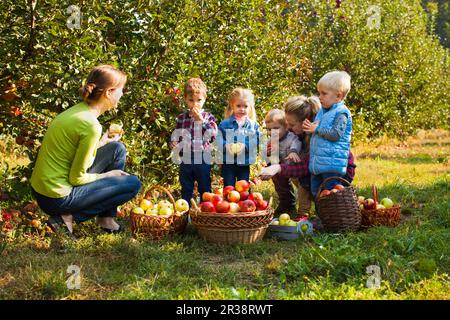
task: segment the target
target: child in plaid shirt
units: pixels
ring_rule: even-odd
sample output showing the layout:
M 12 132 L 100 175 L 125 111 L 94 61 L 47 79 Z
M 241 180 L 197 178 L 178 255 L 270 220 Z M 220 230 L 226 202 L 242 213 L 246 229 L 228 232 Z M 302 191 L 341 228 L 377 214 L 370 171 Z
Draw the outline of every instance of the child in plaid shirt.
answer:
M 313 121 L 320 108 L 320 102 L 317 97 L 295 96 L 288 99 L 284 106 L 288 127 L 292 132 L 296 134 L 302 143 L 302 150 L 300 154 L 301 161 L 292 164 L 288 163 L 283 163 L 264 168 L 260 173 L 261 179 L 267 180 L 276 175 L 293 178 L 298 178 L 298 188 L 299 210 L 298 208 L 299 217 L 308 215 L 310 210 L 313 199 L 311 194 L 310 187 L 311 176 L 309 170 L 309 157 L 310 135 L 303 130 L 303 122 L 306 120 Z M 349 152 L 347 170 L 346 174 L 344 178 L 350 182 L 354 179 L 356 164 L 355 166 L 353 153 Z
M 217 134 L 217 125 L 214 116 L 210 113 L 203 110 L 203 106 L 206 100 L 207 94 L 207 88 L 203 81 L 199 78 L 191 78 L 186 82 L 184 90 L 184 99 L 189 109 L 178 116 L 175 130 L 172 135 L 171 144 L 172 148 L 177 148 L 182 156 L 179 177 L 182 190 L 182 198 L 189 202 L 193 196 L 194 184 L 197 180 L 198 190 L 201 196 L 204 192 L 211 192 L 211 179 L 210 175 L 211 165 L 211 143 L 215 138 Z

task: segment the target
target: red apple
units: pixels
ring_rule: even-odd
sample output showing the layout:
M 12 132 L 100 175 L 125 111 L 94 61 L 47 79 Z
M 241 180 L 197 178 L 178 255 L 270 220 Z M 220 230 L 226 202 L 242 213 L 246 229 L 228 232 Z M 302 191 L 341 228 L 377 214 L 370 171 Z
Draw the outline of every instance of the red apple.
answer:
M 209 201 L 205 202 L 203 202 L 200 204 L 200 208 L 201 212 L 204 212 L 215 213 L 216 211 L 215 207 L 213 203 Z
M 253 200 L 255 202 L 259 201 L 263 201 L 264 200 L 262 194 L 258 192 L 255 192 L 250 194 L 248 199 L 251 200 Z
M 215 207 L 217 204 L 217 203 L 223 200 L 223 197 L 219 195 L 215 194 L 214 196 L 213 194 L 211 201 L 214 205 Z
M 202 200 L 203 202 L 207 202 L 211 201 L 213 196 L 214 196 L 214 194 L 209 192 L 204 192 L 202 196 Z
M 264 200 L 260 200 L 262 201 L 258 201 L 256 202 L 257 208 L 257 210 L 266 210 L 268 206 L 268 202 Z
M 240 200 L 242 201 L 247 200 L 249 196 L 249 192 L 247 191 L 242 191 L 244 192 L 240 192 Z
M 227 197 L 228 201 L 237 203 L 240 199 L 240 193 L 234 190 L 230 192 Z
M 227 187 L 223 188 L 223 197 L 226 198 L 227 198 L 228 194 L 232 191 L 234 191 L 234 187 L 232 186 L 225 186 Z
M 323 197 L 329 196 L 331 193 L 329 190 L 323 190 L 320 194 L 319 198 L 320 196 L 320 198 Z
M 334 186 L 334 189 L 338 189 L 336 190 L 341 191 L 345 190 L 345 187 L 343 185 L 339 184 L 338 184 Z
M 219 201 L 215 206 L 217 213 L 228 213 L 230 210 L 230 203 L 228 201 L 222 200 L 223 201 Z
M 377 203 L 373 199 L 369 198 L 365 200 L 363 206 L 364 204 L 364 209 L 369 210 L 376 209 Z
M 238 203 L 241 212 L 252 212 L 256 210 L 256 206 L 254 201 L 250 200 L 244 200 L 246 201 L 241 201 Z
M 340 190 L 334 188 L 329 192 L 334 193 L 336 193 Z
M 235 186 L 235 190 L 239 192 L 248 191 L 250 187 L 250 185 L 248 181 L 244 180 L 240 180 L 236 182 Z

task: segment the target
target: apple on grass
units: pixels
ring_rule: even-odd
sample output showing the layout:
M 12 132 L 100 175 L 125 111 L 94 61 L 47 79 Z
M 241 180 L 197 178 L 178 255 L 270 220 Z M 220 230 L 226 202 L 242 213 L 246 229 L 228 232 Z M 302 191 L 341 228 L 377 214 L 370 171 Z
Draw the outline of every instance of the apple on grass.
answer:
M 175 208 L 177 212 L 185 212 L 189 210 L 189 205 L 187 201 L 183 199 L 178 199 L 175 204 Z

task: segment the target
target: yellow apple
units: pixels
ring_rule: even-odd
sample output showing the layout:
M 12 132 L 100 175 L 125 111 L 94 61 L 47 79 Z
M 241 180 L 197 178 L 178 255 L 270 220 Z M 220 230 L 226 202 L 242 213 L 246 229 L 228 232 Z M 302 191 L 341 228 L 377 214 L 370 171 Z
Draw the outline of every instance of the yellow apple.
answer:
M 149 208 L 146 212 L 147 215 L 158 215 L 158 209 L 155 207 L 151 208 Z
M 144 214 L 145 212 L 143 208 L 139 207 L 135 207 L 132 211 L 133 213 L 138 214 Z
M 169 207 L 163 207 L 160 209 L 159 210 L 158 214 L 161 215 L 171 215 L 173 214 L 173 210 Z
M 187 201 L 183 199 L 180 199 L 176 201 L 175 206 L 176 211 L 181 212 L 185 212 L 189 210 L 189 205 Z
M 153 205 L 150 201 L 146 199 L 142 199 L 139 206 L 145 211 L 149 210 L 148 209 L 153 207 Z
M 280 221 L 276 220 L 274 221 L 273 222 L 272 220 L 271 225 L 280 225 Z
M 122 129 L 122 125 L 118 124 L 111 124 L 108 130 L 109 137 L 113 137 L 112 136 L 121 134 L 123 131 Z
M 231 202 L 230 205 L 230 211 L 228 212 L 232 213 L 236 213 L 240 211 L 240 208 L 238 204 L 233 202 Z
M 281 214 L 279 217 L 280 222 L 283 221 L 289 221 L 290 219 L 290 218 L 289 214 L 283 213 L 285 214 Z
M 290 219 L 287 223 L 287 227 L 288 226 L 294 227 L 298 225 L 297 224 L 295 221 L 291 220 Z

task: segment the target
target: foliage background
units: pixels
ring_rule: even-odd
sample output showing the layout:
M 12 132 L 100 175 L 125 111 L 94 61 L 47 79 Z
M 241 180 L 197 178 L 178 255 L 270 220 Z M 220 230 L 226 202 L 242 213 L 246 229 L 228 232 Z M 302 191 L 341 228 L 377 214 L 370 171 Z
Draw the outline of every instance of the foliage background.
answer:
M 0 86 L 2 90 L 0 116 L 0 127 L 3 134 L 15 136 L 18 145 L 33 159 L 50 120 L 58 113 L 79 101 L 78 90 L 91 68 L 101 63 L 115 64 L 129 74 L 128 92 L 122 99 L 118 113 L 104 116 L 101 120 L 105 126 L 111 121 L 122 121 L 125 125 L 125 142 L 130 152 L 128 169 L 142 175 L 150 173 L 154 181 L 169 180 L 175 176 L 177 167 L 170 163 L 168 142 L 177 116 L 183 109 L 182 98 L 177 91 L 190 76 L 201 76 L 209 88 L 206 107 L 221 119 L 229 90 L 237 86 L 249 87 L 255 91 L 259 121 L 270 108 L 282 106 L 284 99 L 294 94 L 314 94 L 316 83 L 324 73 L 334 69 L 346 70 L 352 75 L 352 89 L 347 101 L 354 117 L 354 140 L 370 139 L 384 134 L 404 138 L 420 128 L 448 127 L 450 96 L 448 50 L 443 48 L 434 32 L 442 23 L 442 13 L 437 20 L 436 6 L 417 0 L 395 0 L 387 2 L 375 0 L 271 1 L 256 0 L 204 1 L 199 0 L 107 1 L 21 1 L 3 0 L 0 5 Z M 67 25 L 69 5 L 78 5 L 82 12 L 80 29 L 70 29 Z M 370 4 L 380 7 L 380 28 L 368 28 L 368 19 L 376 18 L 369 9 Z M 25 177 L 30 175 L 31 165 L 23 167 Z M 18 89 L 11 95 L 12 83 Z

